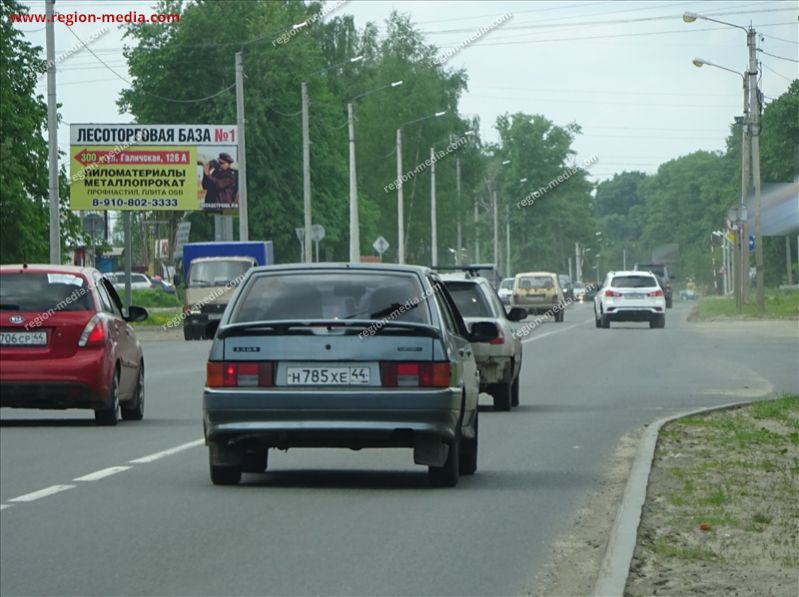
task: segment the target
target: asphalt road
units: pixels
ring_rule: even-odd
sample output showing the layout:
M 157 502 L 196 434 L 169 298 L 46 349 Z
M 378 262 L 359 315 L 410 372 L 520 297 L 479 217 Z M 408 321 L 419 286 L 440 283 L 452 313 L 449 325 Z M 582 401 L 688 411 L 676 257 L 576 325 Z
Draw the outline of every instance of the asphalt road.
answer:
M 607 461 L 622 435 L 667 414 L 756 397 L 766 392 L 799 392 L 797 322 L 745 324 L 685 324 L 688 304 L 674 304 L 664 330 L 651 330 L 644 324 L 614 324 L 610 330 L 595 329 L 590 305 L 572 305 L 561 325 L 549 321 L 533 329 L 526 340 L 520 407 L 509 413 L 492 413 L 488 395 L 481 410 L 479 471 L 452 489 L 430 489 L 424 467 L 414 466 L 410 450 L 297 450 L 271 453 L 269 473 L 245 476 L 240 487 L 214 487 L 209 483 L 201 423 L 201 391 L 209 342 L 145 341 L 147 403 L 144 422 L 122 422 L 115 428 L 95 427 L 89 411 L 32 411 L 3 409 L 0 422 L 0 594 L 5 595 L 518 595 L 536 593 L 538 577 L 558 537 L 570 531 L 577 509 L 602 478 Z

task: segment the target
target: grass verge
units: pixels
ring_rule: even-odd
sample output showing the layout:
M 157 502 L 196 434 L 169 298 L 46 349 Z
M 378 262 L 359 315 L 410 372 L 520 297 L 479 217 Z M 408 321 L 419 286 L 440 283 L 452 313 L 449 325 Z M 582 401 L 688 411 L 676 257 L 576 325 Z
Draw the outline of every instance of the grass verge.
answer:
M 753 318 L 776 319 L 794 319 L 799 318 L 799 292 L 790 290 L 766 289 L 764 294 L 765 302 L 765 311 L 762 316 L 758 316 L 754 291 L 750 291 L 749 300 L 739 315 L 737 311 L 734 297 L 709 296 L 701 298 L 688 320 L 693 321 L 703 321 L 724 318 Z
M 678 420 L 665 426 L 660 433 L 635 553 L 625 594 L 629 596 L 660 594 L 740 594 L 796 595 L 799 578 L 799 396 L 788 396 L 741 407 Z

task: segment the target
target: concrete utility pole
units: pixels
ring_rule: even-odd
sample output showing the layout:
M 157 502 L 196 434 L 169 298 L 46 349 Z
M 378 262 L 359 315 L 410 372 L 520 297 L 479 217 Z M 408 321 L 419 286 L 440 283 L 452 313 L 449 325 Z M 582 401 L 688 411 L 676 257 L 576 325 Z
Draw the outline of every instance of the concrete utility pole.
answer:
M 404 208 L 402 160 L 402 136 L 401 127 L 396 130 L 397 175 L 397 208 L 398 230 L 398 264 L 405 264 L 404 219 Z
M 757 86 L 757 76 L 758 70 L 756 50 L 757 46 L 756 31 L 750 27 L 747 31 L 747 43 L 749 51 L 749 87 L 751 128 L 750 132 L 752 155 L 752 172 L 755 196 L 755 250 L 757 306 L 757 314 L 763 314 L 765 309 L 764 298 L 764 269 L 762 243 L 761 218 L 761 186 L 759 141 L 760 127 L 759 121 L 760 115 L 760 103 L 759 90 Z
M 236 87 L 236 102 L 238 141 L 238 154 L 237 158 L 238 164 L 239 210 L 239 240 L 244 241 L 249 241 L 248 228 L 247 178 L 246 171 L 246 157 L 245 130 L 246 124 L 244 102 L 242 52 L 236 52 L 235 57 Z
M 349 166 L 350 206 L 350 217 L 349 221 L 350 233 L 349 261 L 355 263 L 360 262 L 360 247 L 359 224 L 356 169 L 354 127 L 353 110 L 353 105 L 351 102 L 347 104 L 348 123 L 349 141 Z
M 475 247 L 475 254 L 474 258 L 476 263 L 480 263 L 480 256 L 479 233 L 478 227 L 479 223 L 479 216 L 478 199 L 479 198 L 475 197 L 474 202 L 474 217 L 473 215 L 474 223 Z
M 498 207 L 496 191 L 492 191 L 493 220 L 493 259 L 495 264 L 498 264 L 499 256 L 498 226 Z
M 436 160 L 434 147 L 430 147 L 431 175 L 431 211 L 430 215 L 431 221 L 431 265 L 435 266 L 439 265 L 438 260 L 437 230 L 436 203 L 436 185 L 435 180 Z
M 47 104 L 48 124 L 48 153 L 49 175 L 49 230 L 50 264 L 61 264 L 60 214 L 59 205 L 58 178 L 57 110 L 56 87 L 56 70 L 54 40 L 54 0 L 46 0 L 46 45 L 47 67 L 47 88 L 48 100 Z
M 511 274 L 510 257 L 510 226 L 509 207 L 510 206 L 506 205 L 506 212 L 505 216 L 506 220 L 505 236 L 506 240 L 506 248 L 505 271 L 505 276 L 509 278 Z M 568 263 L 571 265 L 571 262 Z
M 748 298 L 749 278 L 749 258 L 747 238 L 748 231 L 747 222 L 747 200 L 750 188 L 750 172 L 751 158 L 749 94 L 749 81 L 748 76 L 744 76 L 744 117 L 742 135 L 742 189 L 738 217 L 739 222 L 738 239 L 739 244 L 738 248 L 739 252 L 738 274 L 739 294 L 737 302 L 739 314 Z
M 461 201 L 461 181 L 460 158 L 456 156 L 456 190 L 457 212 L 456 250 L 459 254 L 463 245 L 462 242 L 462 217 L 461 210 L 462 206 Z
M 309 120 L 309 105 L 307 83 L 303 81 L 301 85 L 302 117 L 303 169 L 303 195 L 304 217 L 304 250 L 303 261 L 307 263 L 311 261 L 311 229 L 312 225 L 311 196 L 310 157 Z
M 582 268 L 581 255 L 579 246 L 579 242 L 575 242 L 575 276 L 577 281 L 582 281 Z

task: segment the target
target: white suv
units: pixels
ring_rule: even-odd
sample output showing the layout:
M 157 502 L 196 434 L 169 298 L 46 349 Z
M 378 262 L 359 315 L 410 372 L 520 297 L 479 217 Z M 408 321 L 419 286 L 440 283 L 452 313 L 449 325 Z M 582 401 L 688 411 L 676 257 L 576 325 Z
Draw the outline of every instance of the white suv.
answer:
M 609 328 L 611 321 L 648 321 L 650 328 L 665 328 L 666 299 L 656 277 L 651 272 L 635 271 L 608 272 L 603 284 L 594 297 L 594 310 L 596 327 Z
M 513 308 L 507 313 L 494 290 L 487 280 L 481 277 L 468 277 L 458 274 L 442 274 L 441 279 L 454 300 L 467 326 L 477 321 L 493 320 L 499 331 L 498 336 L 488 343 L 472 343 L 472 347 L 480 374 L 480 390 L 492 394 L 495 411 L 509 411 L 514 406 L 519 406 L 519 377 L 522 364 L 522 346 L 520 338 L 515 334 L 511 322 L 519 321 L 527 316 L 526 310 L 519 308 Z

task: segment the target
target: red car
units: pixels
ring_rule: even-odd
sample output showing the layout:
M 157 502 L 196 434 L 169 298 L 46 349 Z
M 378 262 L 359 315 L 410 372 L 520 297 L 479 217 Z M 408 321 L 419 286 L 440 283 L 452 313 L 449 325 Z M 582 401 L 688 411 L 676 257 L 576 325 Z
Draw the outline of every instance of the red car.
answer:
M 132 305 L 125 316 L 120 298 L 112 285 L 98 270 L 84 267 L 24 264 L 0 266 L 0 407 L 52 409 L 85 408 L 94 410 L 97 425 L 116 425 L 119 411 L 124 420 L 142 420 L 144 411 L 144 363 L 142 349 L 130 322 L 147 319 L 147 310 Z

